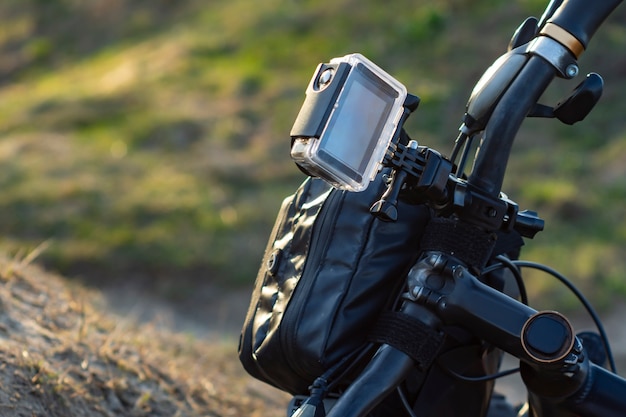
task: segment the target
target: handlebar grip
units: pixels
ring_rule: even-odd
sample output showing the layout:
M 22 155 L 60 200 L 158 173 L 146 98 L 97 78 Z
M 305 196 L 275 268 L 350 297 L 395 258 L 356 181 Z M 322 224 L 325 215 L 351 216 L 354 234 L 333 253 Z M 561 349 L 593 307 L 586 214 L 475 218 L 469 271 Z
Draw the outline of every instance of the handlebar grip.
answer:
M 557 10 L 548 22 L 554 24 L 568 32 L 572 35 L 586 48 L 591 38 L 602 23 L 623 0 L 598 0 L 591 2 L 588 0 L 565 0 Z
M 585 417 L 591 416 L 618 417 L 623 416 L 626 409 L 626 380 L 615 374 L 595 364 L 590 364 L 589 373 L 587 379 L 587 383 L 581 390 L 580 394 L 569 399 L 567 406 L 578 415 Z

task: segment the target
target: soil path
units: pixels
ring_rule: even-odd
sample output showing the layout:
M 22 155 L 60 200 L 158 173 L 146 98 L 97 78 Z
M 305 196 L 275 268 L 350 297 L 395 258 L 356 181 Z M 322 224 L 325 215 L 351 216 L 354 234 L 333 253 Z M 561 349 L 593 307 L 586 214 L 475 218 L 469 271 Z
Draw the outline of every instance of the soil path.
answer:
M 218 288 L 210 288 L 204 290 L 193 298 L 205 300 L 203 303 L 183 304 L 165 301 L 161 298 L 149 294 L 136 288 L 130 287 L 103 290 L 104 300 L 107 304 L 104 308 L 114 314 L 139 322 L 150 323 L 165 330 L 180 333 L 187 333 L 196 338 L 219 342 L 232 347 L 232 360 L 238 362 L 236 349 L 240 332 L 247 310 L 251 293 L 251 287 L 237 290 L 226 290 Z M 263 399 L 270 409 L 281 409 L 287 405 L 291 396 L 251 377 L 247 377 L 247 391 L 255 397 Z

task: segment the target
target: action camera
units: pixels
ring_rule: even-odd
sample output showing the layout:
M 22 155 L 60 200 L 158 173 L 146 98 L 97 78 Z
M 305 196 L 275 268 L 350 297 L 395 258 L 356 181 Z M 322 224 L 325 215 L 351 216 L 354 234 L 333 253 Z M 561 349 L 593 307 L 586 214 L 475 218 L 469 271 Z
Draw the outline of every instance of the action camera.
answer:
M 325 64 L 319 64 L 306 91 L 306 98 L 290 133 L 292 139 L 291 156 L 298 166 L 308 174 L 322 178 L 338 188 L 353 191 L 363 191 L 376 174 L 400 122 L 407 93 L 406 87 L 359 53 L 336 58 Z

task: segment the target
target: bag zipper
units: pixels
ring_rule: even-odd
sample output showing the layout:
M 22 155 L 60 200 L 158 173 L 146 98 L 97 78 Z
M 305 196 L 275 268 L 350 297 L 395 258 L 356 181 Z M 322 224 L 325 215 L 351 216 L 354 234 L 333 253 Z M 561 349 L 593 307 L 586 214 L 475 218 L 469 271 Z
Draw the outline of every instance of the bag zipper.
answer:
M 318 265 L 325 254 L 329 243 L 329 237 L 332 233 L 336 219 L 342 204 L 345 193 L 338 190 L 331 190 L 318 213 L 310 235 L 310 245 L 303 268 L 303 272 L 296 285 L 283 317 L 282 325 L 280 329 L 280 335 L 281 347 L 285 356 L 286 362 L 295 373 L 306 379 L 314 378 L 318 375 L 309 375 L 301 365 L 303 357 L 297 355 L 298 349 L 291 349 L 294 344 L 293 340 L 299 320 L 307 300 L 307 296 L 314 281 L 308 277 L 312 274 L 316 275 L 318 271 L 318 266 L 311 270 L 310 265 Z

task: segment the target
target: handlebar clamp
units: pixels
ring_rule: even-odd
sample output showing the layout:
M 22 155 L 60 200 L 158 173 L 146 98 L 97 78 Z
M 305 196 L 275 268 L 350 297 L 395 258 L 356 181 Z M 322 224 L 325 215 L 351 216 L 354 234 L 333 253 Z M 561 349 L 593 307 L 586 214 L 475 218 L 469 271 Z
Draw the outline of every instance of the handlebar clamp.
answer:
M 528 45 L 527 52 L 533 55 L 539 56 L 551 64 L 556 69 L 559 76 L 563 78 L 570 79 L 578 75 L 579 69 L 576 58 L 570 50 L 562 44 L 551 37 L 545 36 L 539 36 Z

